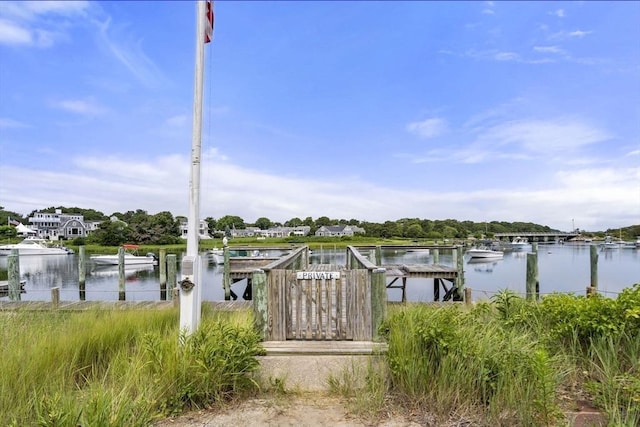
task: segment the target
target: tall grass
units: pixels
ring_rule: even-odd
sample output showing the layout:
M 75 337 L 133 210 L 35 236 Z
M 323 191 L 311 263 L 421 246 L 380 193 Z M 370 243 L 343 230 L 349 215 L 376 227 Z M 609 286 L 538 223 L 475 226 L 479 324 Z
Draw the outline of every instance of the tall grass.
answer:
M 564 423 L 559 392 L 589 397 L 595 405 L 605 412 L 610 425 L 640 426 L 640 284 L 627 289 L 616 299 L 598 297 L 590 298 L 559 294 L 546 297 L 541 303 L 529 302 L 509 291 L 500 292 L 490 303 L 482 303 L 469 310 L 458 306 L 447 307 L 418 305 L 395 308 L 382 326 L 382 332 L 388 341 L 392 392 L 422 408 L 426 408 L 443 419 L 462 413 L 491 425 L 554 425 Z
M 252 331 L 247 315 L 226 319 L 204 311 L 202 327 L 190 337 L 179 337 L 177 310 L 144 310 L 138 311 L 39 312 L 15 312 L 2 314 L 0 358 L 3 362 L 0 371 L 0 425 L 42 425 L 47 426 L 70 425 L 149 425 L 153 419 L 191 407 L 201 407 L 222 401 L 235 393 L 241 393 L 252 388 L 250 373 L 258 367 L 255 357 L 260 351 L 258 338 Z
M 559 379 L 553 366 L 554 360 L 532 336 L 503 328 L 498 320 L 485 318 L 481 322 L 476 316 L 485 316 L 480 312 L 465 312 L 455 307 L 440 307 L 419 306 L 401 310 L 390 317 L 385 329 L 389 344 L 389 359 L 393 388 L 412 402 L 444 418 L 456 413 L 487 420 L 494 424 L 533 425 L 550 423 L 559 413 L 555 402 L 555 389 Z

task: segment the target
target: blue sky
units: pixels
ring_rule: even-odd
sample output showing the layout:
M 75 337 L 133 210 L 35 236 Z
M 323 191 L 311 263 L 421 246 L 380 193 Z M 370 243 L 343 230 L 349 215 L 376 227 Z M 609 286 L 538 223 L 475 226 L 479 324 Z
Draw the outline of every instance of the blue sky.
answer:
M 214 41 L 206 46 L 200 216 L 239 215 L 249 223 L 264 215 L 273 221 L 322 216 L 380 222 L 410 217 L 483 221 L 529 221 L 561 229 L 601 230 L 640 223 L 640 2 L 216 2 Z M 195 39 L 195 2 L 57 2 L 0 2 L 0 206 L 23 214 L 50 206 L 77 206 L 111 213 L 138 209 L 188 215 Z

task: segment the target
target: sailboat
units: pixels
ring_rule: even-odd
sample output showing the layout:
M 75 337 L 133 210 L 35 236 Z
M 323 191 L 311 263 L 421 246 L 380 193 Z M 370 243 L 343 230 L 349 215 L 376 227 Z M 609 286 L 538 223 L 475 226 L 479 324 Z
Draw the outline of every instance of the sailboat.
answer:
M 213 26 L 214 20 L 213 1 L 196 1 L 196 37 L 194 91 L 191 163 L 189 190 L 189 208 L 187 230 L 187 243 L 186 254 L 183 258 L 181 267 L 182 277 L 180 284 L 180 331 L 188 335 L 196 331 L 200 323 L 201 311 L 201 288 L 200 277 L 201 261 L 198 252 L 198 239 L 200 193 L 200 168 L 204 74 L 205 44 L 211 42 L 213 38 Z

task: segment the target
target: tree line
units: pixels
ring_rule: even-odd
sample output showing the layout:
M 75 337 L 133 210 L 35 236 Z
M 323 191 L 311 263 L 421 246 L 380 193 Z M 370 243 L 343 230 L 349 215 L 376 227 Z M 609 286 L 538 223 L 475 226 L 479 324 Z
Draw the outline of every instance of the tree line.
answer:
M 204 219 L 207 223 L 212 237 L 220 237 L 234 229 L 243 229 L 247 227 L 257 227 L 263 230 L 273 227 L 282 226 L 288 227 L 309 226 L 311 237 L 320 226 L 341 225 L 349 225 L 361 227 L 366 230 L 366 236 L 382 238 L 437 239 L 465 239 L 471 236 L 478 238 L 491 238 L 496 233 L 545 232 L 555 232 L 559 231 L 546 226 L 528 222 L 516 222 L 494 221 L 487 222 L 461 221 L 454 219 L 437 220 L 414 218 L 405 218 L 381 223 L 362 221 L 355 219 L 339 219 L 322 216 L 315 219 L 308 217 L 303 219 L 295 217 L 283 222 L 273 221 L 266 217 L 261 217 L 251 223 L 236 215 L 226 215 L 219 218 L 208 217 Z M 9 237 L 14 227 L 8 227 L 8 218 L 27 224 L 29 218 L 37 212 L 54 213 L 58 208 L 63 212 L 83 215 L 86 221 L 101 221 L 98 229 L 82 240 L 83 243 L 93 243 L 102 245 L 115 246 L 129 242 L 143 244 L 174 244 L 183 242 L 180 236 L 180 224 L 186 220 L 186 216 L 175 216 L 167 211 L 151 214 L 144 210 L 116 212 L 108 216 L 98 210 L 75 207 L 51 207 L 33 211 L 25 217 L 17 213 L 5 210 L 0 205 L 0 235 Z M 625 239 L 631 239 L 640 234 L 640 224 L 622 229 L 588 234 L 595 235 L 607 233 L 616 236 L 621 233 Z M 117 218 L 114 222 L 109 218 Z

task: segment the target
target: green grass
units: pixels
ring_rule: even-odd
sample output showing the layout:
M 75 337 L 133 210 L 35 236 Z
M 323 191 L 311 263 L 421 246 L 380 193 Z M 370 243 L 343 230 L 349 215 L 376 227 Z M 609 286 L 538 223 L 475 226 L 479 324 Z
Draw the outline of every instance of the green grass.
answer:
M 444 422 L 455 414 L 464 414 L 492 425 L 557 425 L 563 423 L 563 410 L 572 410 L 561 397 L 567 394 L 588 398 L 607 415 L 609 425 L 640 426 L 640 284 L 624 290 L 617 299 L 591 298 L 559 294 L 546 297 L 541 303 L 529 302 L 508 291 L 500 292 L 491 303 L 481 303 L 471 309 L 461 306 L 394 305 L 381 329 L 389 344 L 388 362 L 391 375 L 390 393 L 397 396 L 399 401 L 412 403 L 417 407 L 434 413 Z
M 105 425 L 147 426 L 155 418 L 224 401 L 231 396 L 253 390 L 255 386 L 250 375 L 257 367 L 256 356 L 260 351 L 258 339 L 251 329 L 248 314 L 224 317 L 204 312 L 201 328 L 189 338 L 179 337 L 177 310 L 125 311 L 51 312 L 11 312 L 2 314 L 3 327 L 0 336 L 3 344 L 0 355 L 3 361 L 0 376 L 0 425 L 42 425 L 46 426 Z
M 624 290 L 616 299 L 560 295 L 546 296 L 540 303 L 529 302 L 505 290 L 490 301 L 470 308 L 460 305 L 392 304 L 380 331 L 390 347 L 382 368 L 350 369 L 328 379 L 333 392 L 351 400 L 353 413 L 374 418 L 392 401 L 415 412 L 432 414 L 438 424 L 462 418 L 483 425 L 565 425 L 563 411 L 574 409 L 566 403 L 585 396 L 604 412 L 611 426 L 640 426 L 640 284 Z M 72 312 L 1 312 L 0 426 L 148 425 L 158 418 L 221 403 L 257 390 L 253 375 L 261 349 L 252 325 L 252 312 L 213 312 L 205 305 L 200 329 L 188 338 L 178 334 L 178 310 L 132 310 Z

